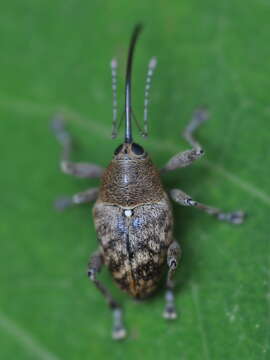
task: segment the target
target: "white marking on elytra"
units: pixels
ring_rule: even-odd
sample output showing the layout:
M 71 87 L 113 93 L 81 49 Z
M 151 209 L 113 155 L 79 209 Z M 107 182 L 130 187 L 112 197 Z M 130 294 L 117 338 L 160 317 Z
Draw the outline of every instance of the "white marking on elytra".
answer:
M 131 217 L 132 215 L 132 210 L 131 209 L 128 209 L 124 210 L 124 215 L 127 217 Z

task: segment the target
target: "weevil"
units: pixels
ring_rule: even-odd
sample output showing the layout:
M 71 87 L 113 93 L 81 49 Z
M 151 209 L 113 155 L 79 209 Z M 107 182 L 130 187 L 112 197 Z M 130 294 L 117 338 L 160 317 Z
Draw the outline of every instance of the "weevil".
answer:
M 160 282 L 164 268 L 167 268 L 165 302 L 163 317 L 167 319 L 175 319 L 177 315 L 174 296 L 174 275 L 180 259 L 181 253 L 180 247 L 173 235 L 173 220 L 171 200 L 181 205 L 195 207 L 221 220 L 236 224 L 242 223 L 245 215 L 243 211 L 235 211 L 226 213 L 219 209 L 200 203 L 179 189 L 173 189 L 167 192 L 162 185 L 161 175 L 166 172 L 185 167 L 202 157 L 204 152 L 199 142 L 194 139 L 194 131 L 207 119 L 207 111 L 202 108 L 195 111 L 191 121 L 183 132 L 184 137 L 192 148 L 179 153 L 172 157 L 162 169 L 157 169 L 143 147 L 133 141 L 132 130 L 132 121 L 133 115 L 131 101 L 131 79 L 134 48 L 141 30 L 141 26 L 137 24 L 132 34 L 129 48 L 126 72 L 125 97 L 125 123 L 124 142 L 116 148 L 113 158 L 106 169 L 91 163 L 73 163 L 70 157 L 72 145 L 71 137 L 61 116 L 56 116 L 53 121 L 53 130 L 62 148 L 60 163 L 61 170 L 65 173 L 82 178 L 101 178 L 100 188 L 92 188 L 69 197 L 61 197 L 56 202 L 57 208 L 61 210 L 76 204 L 95 202 L 93 208 L 93 216 L 98 242 L 98 248 L 90 257 L 88 268 L 88 277 L 105 298 L 113 314 L 113 326 L 112 335 L 114 339 L 123 339 L 127 334 L 124 326 L 122 308 L 109 291 L 99 280 L 98 275 L 104 265 L 108 268 L 119 287 L 131 296 L 137 299 L 143 299 L 153 294 Z M 145 95 L 144 119 L 146 126 L 149 88 L 156 61 L 152 59 L 149 64 Z M 116 60 L 112 61 L 114 134 L 116 115 Z

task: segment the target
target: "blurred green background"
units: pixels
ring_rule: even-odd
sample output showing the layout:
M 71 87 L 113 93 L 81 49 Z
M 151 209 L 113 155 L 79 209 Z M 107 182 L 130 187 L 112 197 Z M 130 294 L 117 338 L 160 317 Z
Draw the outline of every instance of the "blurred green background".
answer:
M 180 359 L 184 360 L 237 359 L 270 359 L 269 341 L 269 217 L 270 199 L 269 176 L 269 127 L 270 51 L 269 46 L 270 24 L 270 3 L 265 0 L 232 0 L 134 1 L 15 0 L 0 3 L 0 111 L 1 187 L 0 228 L 1 244 L 0 267 L 0 358 L 25 360 L 86 359 Z M 247 222 L 239 227 L 218 222 L 194 209 L 175 207 L 176 236 L 183 248 L 183 259 L 177 275 L 177 306 L 181 317 L 170 324 L 161 318 L 164 303 L 162 291 L 149 301 L 139 304 L 117 290 L 106 271 L 100 276 L 124 306 L 129 336 L 125 342 L 115 343 L 110 339 L 111 317 L 103 299 L 86 277 L 88 255 L 96 249 L 97 244 L 89 205 L 58 213 L 52 207 L 53 200 L 59 195 L 75 193 L 98 184 L 96 180 L 80 180 L 61 174 L 58 167 L 59 147 L 49 129 L 49 122 L 54 113 L 60 111 L 64 112 L 77 144 L 74 159 L 99 163 L 105 166 L 110 160 L 114 149 L 123 139 L 110 140 L 112 113 L 110 59 L 115 55 L 119 60 L 119 94 L 123 105 L 123 79 L 128 43 L 133 25 L 140 20 L 146 25 L 136 50 L 133 78 L 134 109 L 138 120 L 142 120 L 144 82 L 149 58 L 155 54 L 159 60 L 153 83 L 149 113 L 150 129 L 149 140 L 136 139 L 147 148 L 156 164 L 160 166 L 175 153 L 189 148 L 179 135 L 196 107 L 202 104 L 208 105 L 212 117 L 200 130 L 198 137 L 206 151 L 206 157 L 189 168 L 177 171 L 164 178 L 166 186 L 180 187 L 200 201 L 227 209 L 245 209 L 249 215 Z

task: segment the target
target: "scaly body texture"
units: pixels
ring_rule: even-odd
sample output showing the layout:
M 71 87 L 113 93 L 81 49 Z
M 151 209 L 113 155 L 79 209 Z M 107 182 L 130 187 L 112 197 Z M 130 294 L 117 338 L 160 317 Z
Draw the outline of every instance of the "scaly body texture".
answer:
M 137 298 L 143 298 L 152 293 L 155 289 L 160 279 L 168 248 L 172 241 L 172 231 L 173 219 L 169 199 L 162 186 L 158 172 L 147 155 L 138 156 L 132 152 L 132 146 L 126 146 L 121 148 L 104 173 L 98 199 L 93 209 L 94 220 L 103 258 L 118 285 L 131 295 Z
M 143 298 L 152 293 L 155 289 L 161 276 L 164 263 L 166 260 L 168 248 L 172 241 L 172 219 L 170 205 L 166 195 L 164 193 L 164 197 L 161 201 L 154 203 L 149 203 L 132 208 L 124 208 L 117 205 L 110 205 L 100 201 L 95 204 L 93 211 L 98 239 L 101 245 L 104 261 L 118 285 L 131 295 L 137 298 Z

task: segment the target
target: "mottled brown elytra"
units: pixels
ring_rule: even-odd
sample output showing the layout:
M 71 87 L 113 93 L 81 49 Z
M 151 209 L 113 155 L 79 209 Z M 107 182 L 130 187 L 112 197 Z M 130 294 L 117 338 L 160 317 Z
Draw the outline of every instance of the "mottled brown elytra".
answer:
M 122 319 L 122 308 L 102 283 L 98 280 L 97 276 L 103 265 L 107 266 L 117 284 L 122 289 L 134 298 L 142 299 L 152 294 L 158 286 L 163 270 L 167 265 L 167 273 L 164 318 L 174 320 L 177 316 L 175 308 L 173 291 L 174 287 L 173 276 L 178 265 L 181 252 L 180 247 L 173 237 L 173 220 L 170 198 L 179 204 L 198 208 L 219 219 L 235 224 L 241 224 L 244 218 L 244 213 L 240 211 L 225 213 L 219 209 L 208 206 L 193 200 L 189 195 L 178 189 L 173 189 L 166 193 L 163 187 L 160 176 L 165 172 L 188 166 L 203 155 L 203 151 L 200 145 L 193 137 L 193 133 L 201 123 L 207 119 L 207 111 L 202 108 L 196 111 L 191 121 L 185 130 L 183 135 L 192 148 L 173 156 L 162 169 L 157 169 L 144 149 L 133 141 L 132 137 L 131 120 L 133 116 L 131 104 L 131 75 L 134 47 L 142 27 L 137 24 L 132 35 L 129 49 L 126 74 L 125 101 L 125 135 L 124 142 L 116 148 L 113 159 L 106 169 L 90 163 L 75 163 L 70 161 L 70 154 L 72 145 L 70 135 L 61 116 L 56 116 L 53 121 L 53 130 L 62 148 L 60 165 L 62 172 L 83 178 L 101 178 L 101 188 L 92 188 L 71 197 L 62 197 L 56 201 L 56 207 L 61 210 L 72 205 L 95 201 L 93 213 L 98 242 L 97 250 L 90 258 L 88 268 L 88 275 L 90 279 L 105 297 L 113 314 L 113 330 L 112 334 L 114 339 L 123 339 L 126 334 Z M 149 63 L 145 90 L 144 113 L 144 130 L 147 131 L 147 109 L 151 79 L 156 63 L 155 57 Z M 116 135 L 117 104 L 116 95 L 116 70 L 117 64 L 114 59 L 111 64 L 112 68 L 113 90 L 113 134 Z

